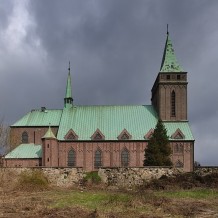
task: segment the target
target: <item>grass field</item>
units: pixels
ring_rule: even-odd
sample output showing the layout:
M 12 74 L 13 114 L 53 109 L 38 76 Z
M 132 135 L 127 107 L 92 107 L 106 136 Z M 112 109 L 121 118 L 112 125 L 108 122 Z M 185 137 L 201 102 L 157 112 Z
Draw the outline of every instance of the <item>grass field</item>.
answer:
M 218 217 L 218 190 L 204 189 L 186 191 L 182 190 L 174 191 L 155 191 L 139 192 L 95 190 L 80 190 L 52 189 L 38 192 L 20 191 L 6 192 L 1 196 L 2 200 L 0 208 L 0 217 L 81 217 L 79 218 L 86 217 Z

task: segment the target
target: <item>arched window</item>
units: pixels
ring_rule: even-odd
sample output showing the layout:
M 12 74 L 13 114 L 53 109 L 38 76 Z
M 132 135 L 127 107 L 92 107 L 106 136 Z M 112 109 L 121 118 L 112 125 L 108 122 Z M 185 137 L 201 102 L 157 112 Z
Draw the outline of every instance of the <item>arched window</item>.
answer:
M 171 94 L 171 116 L 176 116 L 176 95 L 174 89 Z
M 22 143 L 28 143 L 28 133 L 26 131 L 22 133 Z
M 100 149 L 99 149 L 97 150 L 96 150 L 95 154 L 94 167 L 97 168 L 101 167 L 102 165 L 102 153 Z
M 76 153 L 74 149 L 71 149 L 68 153 L 68 166 L 71 167 L 72 167 L 76 166 Z
M 125 148 L 124 148 L 121 153 L 121 166 L 126 167 L 129 165 L 129 151 Z

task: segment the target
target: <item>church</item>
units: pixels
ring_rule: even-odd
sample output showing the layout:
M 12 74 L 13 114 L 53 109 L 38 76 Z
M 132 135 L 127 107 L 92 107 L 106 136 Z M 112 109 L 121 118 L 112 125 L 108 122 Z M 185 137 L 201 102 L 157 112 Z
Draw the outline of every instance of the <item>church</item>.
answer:
M 168 31 L 160 69 L 158 74 L 151 90 L 151 105 L 122 105 L 82 106 L 73 104 L 70 69 L 68 73 L 63 109 L 47 109 L 43 107 L 40 109 L 31 111 L 25 115 L 11 126 L 11 145 L 13 150 L 4 157 L 4 167 L 80 167 L 87 171 L 93 171 L 99 168 L 126 167 L 143 167 L 144 155 L 145 149 L 157 123 L 158 119 L 162 120 L 167 130 L 172 151 L 171 159 L 175 167 L 180 168 L 187 172 L 193 171 L 194 153 L 194 138 L 191 131 L 187 115 L 187 72 L 182 69 L 177 60 L 170 37 Z

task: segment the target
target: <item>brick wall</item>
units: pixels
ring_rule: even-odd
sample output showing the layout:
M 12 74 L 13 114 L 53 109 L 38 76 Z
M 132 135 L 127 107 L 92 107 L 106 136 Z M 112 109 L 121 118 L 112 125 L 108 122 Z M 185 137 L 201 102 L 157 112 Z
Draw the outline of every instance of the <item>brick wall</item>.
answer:
M 25 167 L 23 168 L 28 167 L 36 167 L 41 165 L 41 159 L 37 159 L 37 158 L 35 159 L 3 159 L 3 163 L 4 167 Z

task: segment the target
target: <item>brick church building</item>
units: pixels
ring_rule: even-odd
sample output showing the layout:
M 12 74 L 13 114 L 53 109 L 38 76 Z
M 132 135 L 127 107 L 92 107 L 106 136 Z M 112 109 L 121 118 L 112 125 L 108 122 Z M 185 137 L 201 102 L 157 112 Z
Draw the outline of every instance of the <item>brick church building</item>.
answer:
M 194 139 L 189 124 L 187 116 L 187 73 L 180 66 L 177 61 L 168 32 L 160 69 L 151 91 L 151 105 L 94 106 L 84 106 L 74 105 L 72 96 L 70 68 L 67 80 L 66 91 L 63 109 L 50 109 L 42 108 L 38 110 L 32 110 L 16 122 L 11 127 L 11 145 L 14 149 L 4 157 L 4 166 L 9 167 L 33 167 L 37 166 L 54 167 L 81 167 L 88 171 L 92 171 L 100 167 L 142 167 L 144 159 L 144 151 L 152 134 L 158 119 L 162 119 L 167 130 L 172 150 L 172 154 L 171 158 L 175 167 L 180 167 L 187 171 L 193 171 L 194 153 Z

